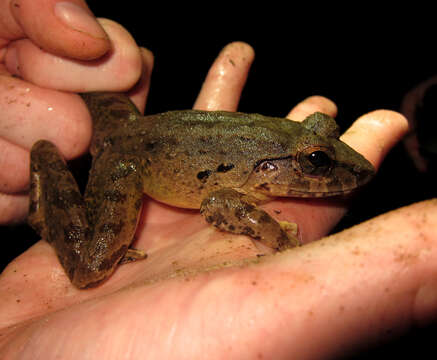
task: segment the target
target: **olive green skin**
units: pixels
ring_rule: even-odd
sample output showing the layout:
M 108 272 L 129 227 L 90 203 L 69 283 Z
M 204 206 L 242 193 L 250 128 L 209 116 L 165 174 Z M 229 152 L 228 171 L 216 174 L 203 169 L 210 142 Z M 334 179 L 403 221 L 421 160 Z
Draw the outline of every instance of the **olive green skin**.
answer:
M 31 181 L 29 222 L 55 249 L 62 265 L 74 285 L 80 288 L 94 287 L 110 275 L 120 261 L 146 258 L 145 252 L 128 248 L 134 235 L 144 193 L 157 200 L 177 207 L 198 208 L 208 222 L 225 231 L 248 235 L 277 250 L 281 250 L 298 245 L 297 239 L 287 231 L 289 224 L 279 223 L 255 205 L 278 196 L 305 197 L 319 197 L 345 194 L 368 182 L 374 174 L 374 168 L 364 157 L 338 139 L 338 126 L 333 118 L 317 112 L 300 123 L 285 119 L 268 117 L 260 115 L 220 111 L 214 112 L 190 110 L 170 112 L 143 117 L 125 95 L 116 93 L 90 93 L 82 95 L 92 115 L 94 124 L 91 152 L 93 159 L 89 180 L 83 198 L 55 145 L 43 140 L 34 144 L 31 153 Z

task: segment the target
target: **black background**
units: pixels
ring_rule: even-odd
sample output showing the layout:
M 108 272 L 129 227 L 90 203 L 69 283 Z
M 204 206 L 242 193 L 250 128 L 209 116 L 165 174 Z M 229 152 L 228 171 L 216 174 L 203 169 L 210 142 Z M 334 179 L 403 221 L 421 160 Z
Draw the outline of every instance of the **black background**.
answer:
M 223 46 L 232 41 L 244 41 L 254 46 L 256 57 L 238 110 L 282 117 L 300 100 L 314 94 L 327 96 L 336 102 L 339 108 L 338 121 L 344 130 L 359 115 L 380 108 L 398 110 L 402 97 L 413 85 L 437 73 L 434 21 L 427 17 L 427 8 L 417 13 L 411 6 L 386 9 L 358 2 L 339 8 L 310 4 L 306 5 L 291 3 L 279 8 L 265 2 L 236 9 L 237 3 L 212 3 L 198 7 L 153 4 L 153 10 L 147 2 L 108 2 L 88 1 L 89 5 L 97 16 L 113 19 L 125 26 L 140 45 L 149 48 L 155 54 L 155 65 L 146 113 L 154 113 L 168 110 L 191 108 L 210 65 Z M 434 196 L 433 179 L 429 174 L 418 174 L 400 144 L 389 154 L 376 178 L 339 226 L 340 229 L 392 209 Z M 425 338 L 435 333 L 435 326 L 423 329 L 414 329 L 399 340 L 371 349 L 353 359 L 367 359 L 394 354 L 397 349 L 406 356 L 411 355 L 422 359 L 421 354 L 436 354 L 432 343 Z M 0 228 L 4 248 L 6 241 L 15 247 L 2 256 L 3 266 L 37 240 L 31 230 L 25 226 Z

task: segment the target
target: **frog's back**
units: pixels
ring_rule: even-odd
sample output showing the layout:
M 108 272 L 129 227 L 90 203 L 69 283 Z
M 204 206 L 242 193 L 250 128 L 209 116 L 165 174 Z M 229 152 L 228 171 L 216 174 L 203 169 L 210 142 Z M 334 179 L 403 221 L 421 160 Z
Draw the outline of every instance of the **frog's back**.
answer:
M 293 145 L 293 139 L 301 130 L 299 124 L 284 119 L 268 118 L 255 114 L 248 114 L 219 111 L 215 112 L 191 110 L 187 111 L 173 111 L 144 117 L 144 125 L 141 131 L 146 186 L 145 191 L 154 198 L 177 206 L 197 208 L 202 198 L 212 191 L 224 187 L 236 188 L 244 184 L 257 162 L 267 159 L 289 156 Z
M 184 110 L 182 111 L 171 111 L 145 117 L 145 127 L 148 133 L 145 137 L 151 141 L 160 141 L 166 139 L 172 147 L 184 147 L 184 151 L 194 150 L 195 155 L 201 154 L 208 148 L 219 150 L 224 155 L 232 157 L 236 156 L 239 161 L 243 161 L 241 151 L 244 151 L 244 158 L 251 162 L 254 156 L 258 161 L 260 157 L 277 157 L 290 155 L 294 145 L 305 131 L 300 124 L 293 121 L 280 118 L 267 117 L 262 115 L 220 111 Z

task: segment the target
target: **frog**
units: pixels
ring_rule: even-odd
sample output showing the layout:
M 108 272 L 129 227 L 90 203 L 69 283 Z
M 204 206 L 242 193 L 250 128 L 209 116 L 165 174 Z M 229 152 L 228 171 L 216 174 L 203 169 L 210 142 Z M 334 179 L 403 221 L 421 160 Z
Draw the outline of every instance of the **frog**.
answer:
M 80 94 L 88 108 L 93 121 L 93 130 L 90 148 L 92 160 L 88 181 L 83 196 L 60 151 L 51 141 L 41 139 L 32 146 L 30 154 L 30 200 L 28 221 L 31 227 L 54 248 L 60 263 L 74 286 L 80 289 L 92 288 L 106 280 L 121 263 L 145 259 L 148 253 L 131 247 L 141 211 L 144 194 L 160 202 L 179 208 L 197 209 L 207 222 L 220 231 L 246 236 L 278 252 L 298 246 L 299 241 L 291 222 L 279 221 L 260 207 L 276 197 L 304 197 L 315 198 L 345 195 L 366 184 L 375 175 L 375 169 L 367 159 L 339 139 L 339 126 L 331 116 L 318 112 L 310 115 L 301 122 L 258 114 L 226 111 L 174 110 L 158 114 L 143 116 L 124 93 L 96 92 Z

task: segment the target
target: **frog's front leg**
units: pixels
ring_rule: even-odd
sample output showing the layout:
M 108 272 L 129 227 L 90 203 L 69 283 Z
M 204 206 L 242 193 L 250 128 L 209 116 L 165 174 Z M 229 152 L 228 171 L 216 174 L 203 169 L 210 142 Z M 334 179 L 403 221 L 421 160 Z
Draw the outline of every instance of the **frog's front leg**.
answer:
M 31 204 L 29 216 L 29 222 L 54 248 L 62 265 L 74 285 L 80 288 L 90 287 L 96 285 L 110 275 L 123 257 L 130 259 L 145 258 L 145 253 L 128 249 L 135 232 L 143 194 L 141 180 L 136 159 L 116 154 L 103 154 L 93 161 L 93 167 L 84 200 L 82 199 L 74 179 L 68 170 L 64 161 L 54 145 L 46 141 L 38 141 L 31 150 Z
M 279 251 L 299 245 L 298 239 L 288 231 L 290 227 L 290 223 L 280 223 L 263 210 L 256 206 L 250 197 L 233 189 L 225 188 L 211 193 L 203 200 L 200 210 L 207 222 L 215 226 L 221 230 L 237 234 L 247 235 L 259 241 L 269 247 Z

